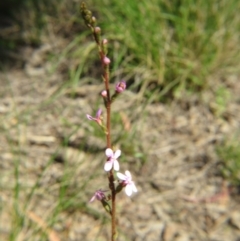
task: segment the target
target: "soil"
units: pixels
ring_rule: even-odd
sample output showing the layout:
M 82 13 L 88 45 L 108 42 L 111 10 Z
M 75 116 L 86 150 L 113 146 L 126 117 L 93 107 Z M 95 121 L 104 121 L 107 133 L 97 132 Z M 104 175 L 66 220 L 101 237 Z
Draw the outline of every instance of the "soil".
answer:
M 96 189 L 107 189 L 106 176 L 103 169 L 105 143 L 99 134 L 99 130 L 95 124 L 86 119 L 86 114 L 94 114 L 101 100 L 98 94 L 103 87 L 99 85 L 86 85 L 79 82 L 78 86 L 66 86 L 66 78 L 59 72 L 49 73 L 52 63 L 43 57 L 51 47 L 47 44 L 25 52 L 23 68 L 12 68 L 0 73 L 1 93 L 0 111 L 1 125 L 0 149 L 1 167 L 1 209 L 0 240 L 9 240 L 10 233 L 14 230 L 16 240 L 67 240 L 71 241 L 90 240 L 109 240 L 110 220 L 99 202 L 88 203 Z M 122 149 L 122 155 L 119 159 L 122 171 L 130 169 L 138 190 L 137 194 L 129 199 L 124 192 L 119 194 L 117 207 L 119 240 L 150 241 L 240 241 L 240 215 L 239 195 L 235 189 L 231 189 L 228 181 L 223 179 L 220 171 L 221 161 L 216 153 L 216 146 L 231 138 L 239 131 L 240 121 L 240 82 L 237 76 L 228 76 L 225 80 L 214 82 L 217 77 L 209 79 L 210 89 L 199 95 L 185 95 L 169 104 L 156 103 L 145 106 L 137 94 L 126 90 L 113 105 L 113 114 L 119 117 L 115 122 L 119 124 L 113 132 L 114 147 Z M 221 81 L 232 94 L 225 109 L 220 114 L 213 91 Z M 21 225 L 15 223 L 20 217 L 24 221 Z M 122 137 L 124 131 L 126 136 Z

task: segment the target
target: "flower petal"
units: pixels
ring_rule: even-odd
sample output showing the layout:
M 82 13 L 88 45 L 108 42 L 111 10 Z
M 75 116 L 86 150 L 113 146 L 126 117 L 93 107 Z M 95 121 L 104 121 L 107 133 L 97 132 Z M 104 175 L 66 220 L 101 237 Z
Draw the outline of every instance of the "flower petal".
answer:
M 131 186 L 133 192 L 137 192 L 137 189 L 134 182 L 133 183 L 132 181 Z
M 99 118 L 101 115 L 102 111 L 103 110 L 99 109 L 96 114 L 96 118 Z
M 121 154 L 121 150 L 117 150 L 114 154 L 114 158 L 117 159 Z
M 95 200 L 96 196 L 94 195 L 90 200 L 89 202 L 93 202 Z
M 125 192 L 127 196 L 131 196 L 132 194 L 132 189 L 131 185 L 127 185 L 125 188 Z
M 105 152 L 106 156 L 108 157 L 112 157 L 113 156 L 113 152 L 111 148 L 107 148 Z
M 125 173 L 129 180 L 133 179 L 132 178 L 130 171 L 126 170 Z
M 117 177 L 122 180 L 126 180 L 126 176 L 123 174 L 119 172 L 117 172 Z
M 112 169 L 113 163 L 111 161 L 107 161 L 104 166 L 104 170 L 106 171 L 110 171 Z
M 86 115 L 89 120 L 94 120 L 96 119 L 92 117 L 92 116 L 88 114 Z
M 115 171 L 119 171 L 120 167 L 119 168 L 119 163 L 116 159 L 114 162 L 114 169 Z

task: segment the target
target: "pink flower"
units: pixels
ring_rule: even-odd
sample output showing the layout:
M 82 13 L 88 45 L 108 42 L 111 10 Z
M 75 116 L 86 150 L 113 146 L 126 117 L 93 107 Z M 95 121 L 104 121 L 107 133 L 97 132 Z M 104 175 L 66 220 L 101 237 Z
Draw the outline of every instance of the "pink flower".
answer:
M 107 192 L 105 191 L 104 191 L 100 189 L 99 190 L 98 189 L 90 200 L 89 202 L 93 202 L 96 198 L 98 201 L 103 201 L 101 200 L 106 199 L 104 192 Z
M 125 81 L 121 81 L 117 83 L 115 89 L 116 92 L 119 93 L 123 92 L 126 88 L 126 82 Z
M 118 171 L 119 169 L 119 163 L 117 159 L 121 154 L 121 150 L 118 150 L 114 153 L 112 149 L 108 148 L 107 148 L 105 152 L 105 153 L 108 158 L 104 166 L 104 170 L 106 171 L 110 171 L 113 167 L 114 169 L 114 170 Z
M 125 192 L 127 196 L 131 196 L 133 192 L 137 192 L 137 189 L 133 181 L 132 182 L 132 177 L 130 172 L 128 170 L 126 171 L 125 172 L 126 175 L 125 175 L 119 172 L 118 171 L 117 176 L 121 181 L 122 179 L 121 183 L 124 187 L 125 185 Z
M 100 126 L 102 124 L 101 115 L 102 111 L 103 110 L 99 109 L 96 114 L 96 117 L 95 118 L 91 116 L 88 114 L 86 115 L 89 120 L 91 120 L 96 121 Z

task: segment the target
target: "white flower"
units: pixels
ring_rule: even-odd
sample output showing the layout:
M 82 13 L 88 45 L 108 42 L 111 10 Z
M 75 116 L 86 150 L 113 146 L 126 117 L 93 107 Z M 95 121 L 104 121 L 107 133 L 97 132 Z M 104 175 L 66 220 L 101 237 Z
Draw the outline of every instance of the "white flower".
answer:
M 108 148 L 107 148 L 105 152 L 105 153 L 108 158 L 104 166 L 104 170 L 106 171 L 110 171 L 113 167 L 115 171 L 119 171 L 119 163 L 117 159 L 121 154 L 121 150 L 118 150 L 114 153 L 112 149 Z
M 133 192 L 137 192 L 137 189 L 133 181 L 132 182 L 132 177 L 130 172 L 127 170 L 126 172 L 125 170 L 125 175 L 119 172 L 117 172 L 117 175 L 120 180 L 122 180 L 121 183 L 124 187 L 125 185 L 125 192 L 127 196 L 131 196 Z

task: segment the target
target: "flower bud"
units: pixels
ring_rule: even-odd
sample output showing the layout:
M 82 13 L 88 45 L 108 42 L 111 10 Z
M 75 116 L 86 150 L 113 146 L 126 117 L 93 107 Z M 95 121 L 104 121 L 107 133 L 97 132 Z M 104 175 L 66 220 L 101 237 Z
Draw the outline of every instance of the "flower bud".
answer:
M 104 98 L 108 97 L 107 96 L 107 92 L 108 91 L 104 90 L 101 92 L 101 96 Z
M 105 65 L 109 65 L 111 61 L 108 57 L 105 56 L 103 59 L 104 66 Z
M 117 83 L 115 90 L 118 94 L 119 93 L 123 92 L 126 88 L 126 82 L 125 81 L 121 81 Z
M 95 24 L 96 23 L 96 19 L 93 15 L 92 17 L 91 21 L 92 19 L 92 24 Z
M 101 43 L 102 50 L 104 55 L 107 55 L 107 48 L 108 40 L 107 39 L 103 39 Z
M 109 42 L 108 41 L 107 39 L 103 39 L 102 44 L 105 45 Z
M 99 27 L 95 27 L 94 31 L 95 31 L 96 34 L 99 34 L 101 32 L 101 28 Z

